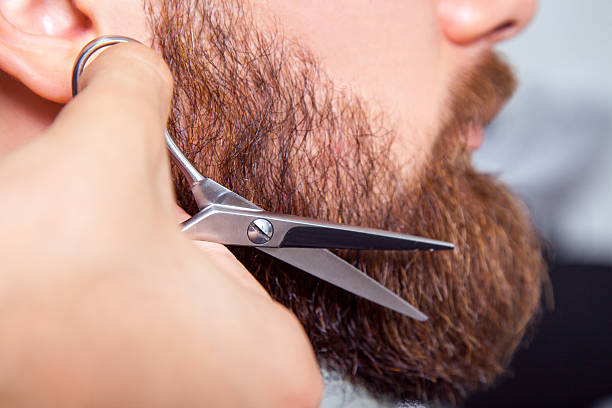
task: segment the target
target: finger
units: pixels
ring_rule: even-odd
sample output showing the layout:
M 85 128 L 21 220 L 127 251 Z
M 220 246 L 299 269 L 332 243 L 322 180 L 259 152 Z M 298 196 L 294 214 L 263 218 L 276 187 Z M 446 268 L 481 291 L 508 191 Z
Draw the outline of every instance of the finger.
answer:
M 84 149 L 96 154 L 98 160 L 109 160 L 120 163 L 126 160 L 144 159 L 144 164 L 155 164 L 156 160 L 166 159 L 163 135 L 169 111 L 172 94 L 172 77 L 163 60 L 149 48 L 137 43 L 126 43 L 112 46 L 106 49 L 86 67 L 79 83 L 80 92 L 62 111 L 48 132 L 52 137 L 62 138 L 70 143 L 71 150 Z
M 190 218 L 190 216 L 183 208 L 178 205 L 175 205 L 175 211 L 177 219 L 178 222 L 181 223 L 185 221 Z
M 265 290 L 253 276 L 235 257 L 225 246 L 221 244 L 203 241 L 192 241 L 199 251 L 218 267 L 221 271 L 229 276 L 242 286 L 259 294 L 269 298 L 269 294 Z M 179 222 L 187 220 L 190 216 L 180 206 L 176 205 L 176 215 Z
M 270 298 L 270 296 L 261 285 L 253 276 L 236 258 L 226 247 L 221 244 L 203 241 L 192 241 L 202 255 L 203 255 L 218 268 L 220 272 L 231 278 L 238 284 L 243 287 L 260 295 Z

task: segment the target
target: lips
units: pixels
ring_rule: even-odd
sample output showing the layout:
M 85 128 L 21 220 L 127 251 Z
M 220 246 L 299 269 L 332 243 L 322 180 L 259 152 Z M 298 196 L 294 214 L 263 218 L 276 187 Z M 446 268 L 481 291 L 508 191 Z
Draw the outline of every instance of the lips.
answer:
M 465 135 L 467 148 L 474 151 L 481 147 L 484 140 L 484 135 L 483 126 L 473 125 L 468 127 Z
M 450 107 L 451 113 L 447 127 L 459 131 L 467 148 L 471 150 L 477 150 L 483 143 L 483 128 L 492 121 L 512 95 L 516 87 L 516 81 L 511 69 L 498 55 L 492 52 L 483 53 L 480 61 L 470 70 L 461 75 L 451 89 L 452 97 Z
M 469 150 L 474 151 L 480 148 L 484 141 L 484 128 L 494 120 L 510 98 L 511 94 L 498 94 L 493 97 L 488 98 L 484 102 L 488 104 L 482 106 L 473 117 L 466 121 L 466 124 L 462 126 L 466 145 Z
M 485 114 L 478 118 L 469 122 L 469 123 L 465 128 L 465 136 L 467 149 L 474 151 L 480 148 L 484 141 L 484 128 L 495 119 L 508 100 L 508 98 L 499 98 L 492 102 L 488 109 L 484 109 L 482 110 Z
M 480 148 L 484 141 L 484 128 L 495 119 L 510 97 L 508 96 L 503 97 L 491 98 L 488 105 L 478 110 L 478 113 L 468 120 L 461 126 L 463 133 L 466 146 L 469 150 L 474 151 Z

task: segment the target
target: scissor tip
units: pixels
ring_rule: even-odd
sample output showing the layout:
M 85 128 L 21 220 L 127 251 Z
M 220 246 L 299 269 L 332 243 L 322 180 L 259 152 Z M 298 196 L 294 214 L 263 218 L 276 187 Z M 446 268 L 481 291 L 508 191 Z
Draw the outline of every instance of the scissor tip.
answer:
M 443 246 L 445 247 L 442 249 L 450 250 L 454 250 L 455 246 L 454 244 L 447 242 L 445 242 Z
M 414 319 L 420 322 L 424 322 L 428 320 L 428 316 L 424 314 L 420 313 L 419 315 L 415 316 L 414 315 Z
M 393 309 L 396 311 L 412 319 L 416 320 L 420 322 L 424 322 L 428 320 L 428 316 L 419 310 L 408 303 L 406 301 L 406 303 L 403 308 L 399 309 L 400 308 Z
M 442 241 L 434 241 L 430 243 L 428 250 L 431 252 L 441 250 L 454 250 L 455 247 L 453 243 Z

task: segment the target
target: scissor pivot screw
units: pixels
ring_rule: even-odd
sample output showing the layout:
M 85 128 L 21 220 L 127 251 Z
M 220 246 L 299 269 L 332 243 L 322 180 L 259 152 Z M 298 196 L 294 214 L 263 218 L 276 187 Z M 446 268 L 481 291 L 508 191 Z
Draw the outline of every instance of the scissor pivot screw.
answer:
M 256 219 L 249 224 L 247 231 L 247 235 L 250 241 L 256 244 L 264 244 L 268 242 L 272 237 L 274 233 L 274 229 L 272 225 L 268 220 L 264 219 Z

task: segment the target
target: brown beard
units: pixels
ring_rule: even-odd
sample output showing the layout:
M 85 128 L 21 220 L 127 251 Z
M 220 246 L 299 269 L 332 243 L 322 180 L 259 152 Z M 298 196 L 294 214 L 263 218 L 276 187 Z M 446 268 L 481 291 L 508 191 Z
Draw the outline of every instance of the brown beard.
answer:
M 268 210 L 403 232 L 454 242 L 456 250 L 444 253 L 343 251 L 339 254 L 430 316 L 426 323 L 417 322 L 357 297 L 251 249 L 235 249 L 236 254 L 276 300 L 290 308 L 301 321 L 322 364 L 347 379 L 362 384 L 375 393 L 402 399 L 453 399 L 492 382 L 505 368 L 538 309 L 544 268 L 539 243 L 521 203 L 490 177 L 473 170 L 462 134 L 468 126 L 488 121 L 512 92 L 515 83 L 509 69 L 494 54 L 487 54 L 476 68 L 459 79 L 433 151 L 417 177 L 405 180 L 397 160 L 391 160 L 396 131 L 385 126 L 385 117 L 356 95 L 340 92 L 319 68 L 311 54 L 296 42 L 285 40 L 280 32 L 258 29 L 242 0 L 216 1 L 213 8 L 203 0 L 165 0 L 160 8 L 151 11 L 154 40 L 173 70 L 177 91 L 169 129 L 185 154 L 204 174 Z M 179 182 L 178 199 L 185 208 L 195 211 L 187 186 Z

